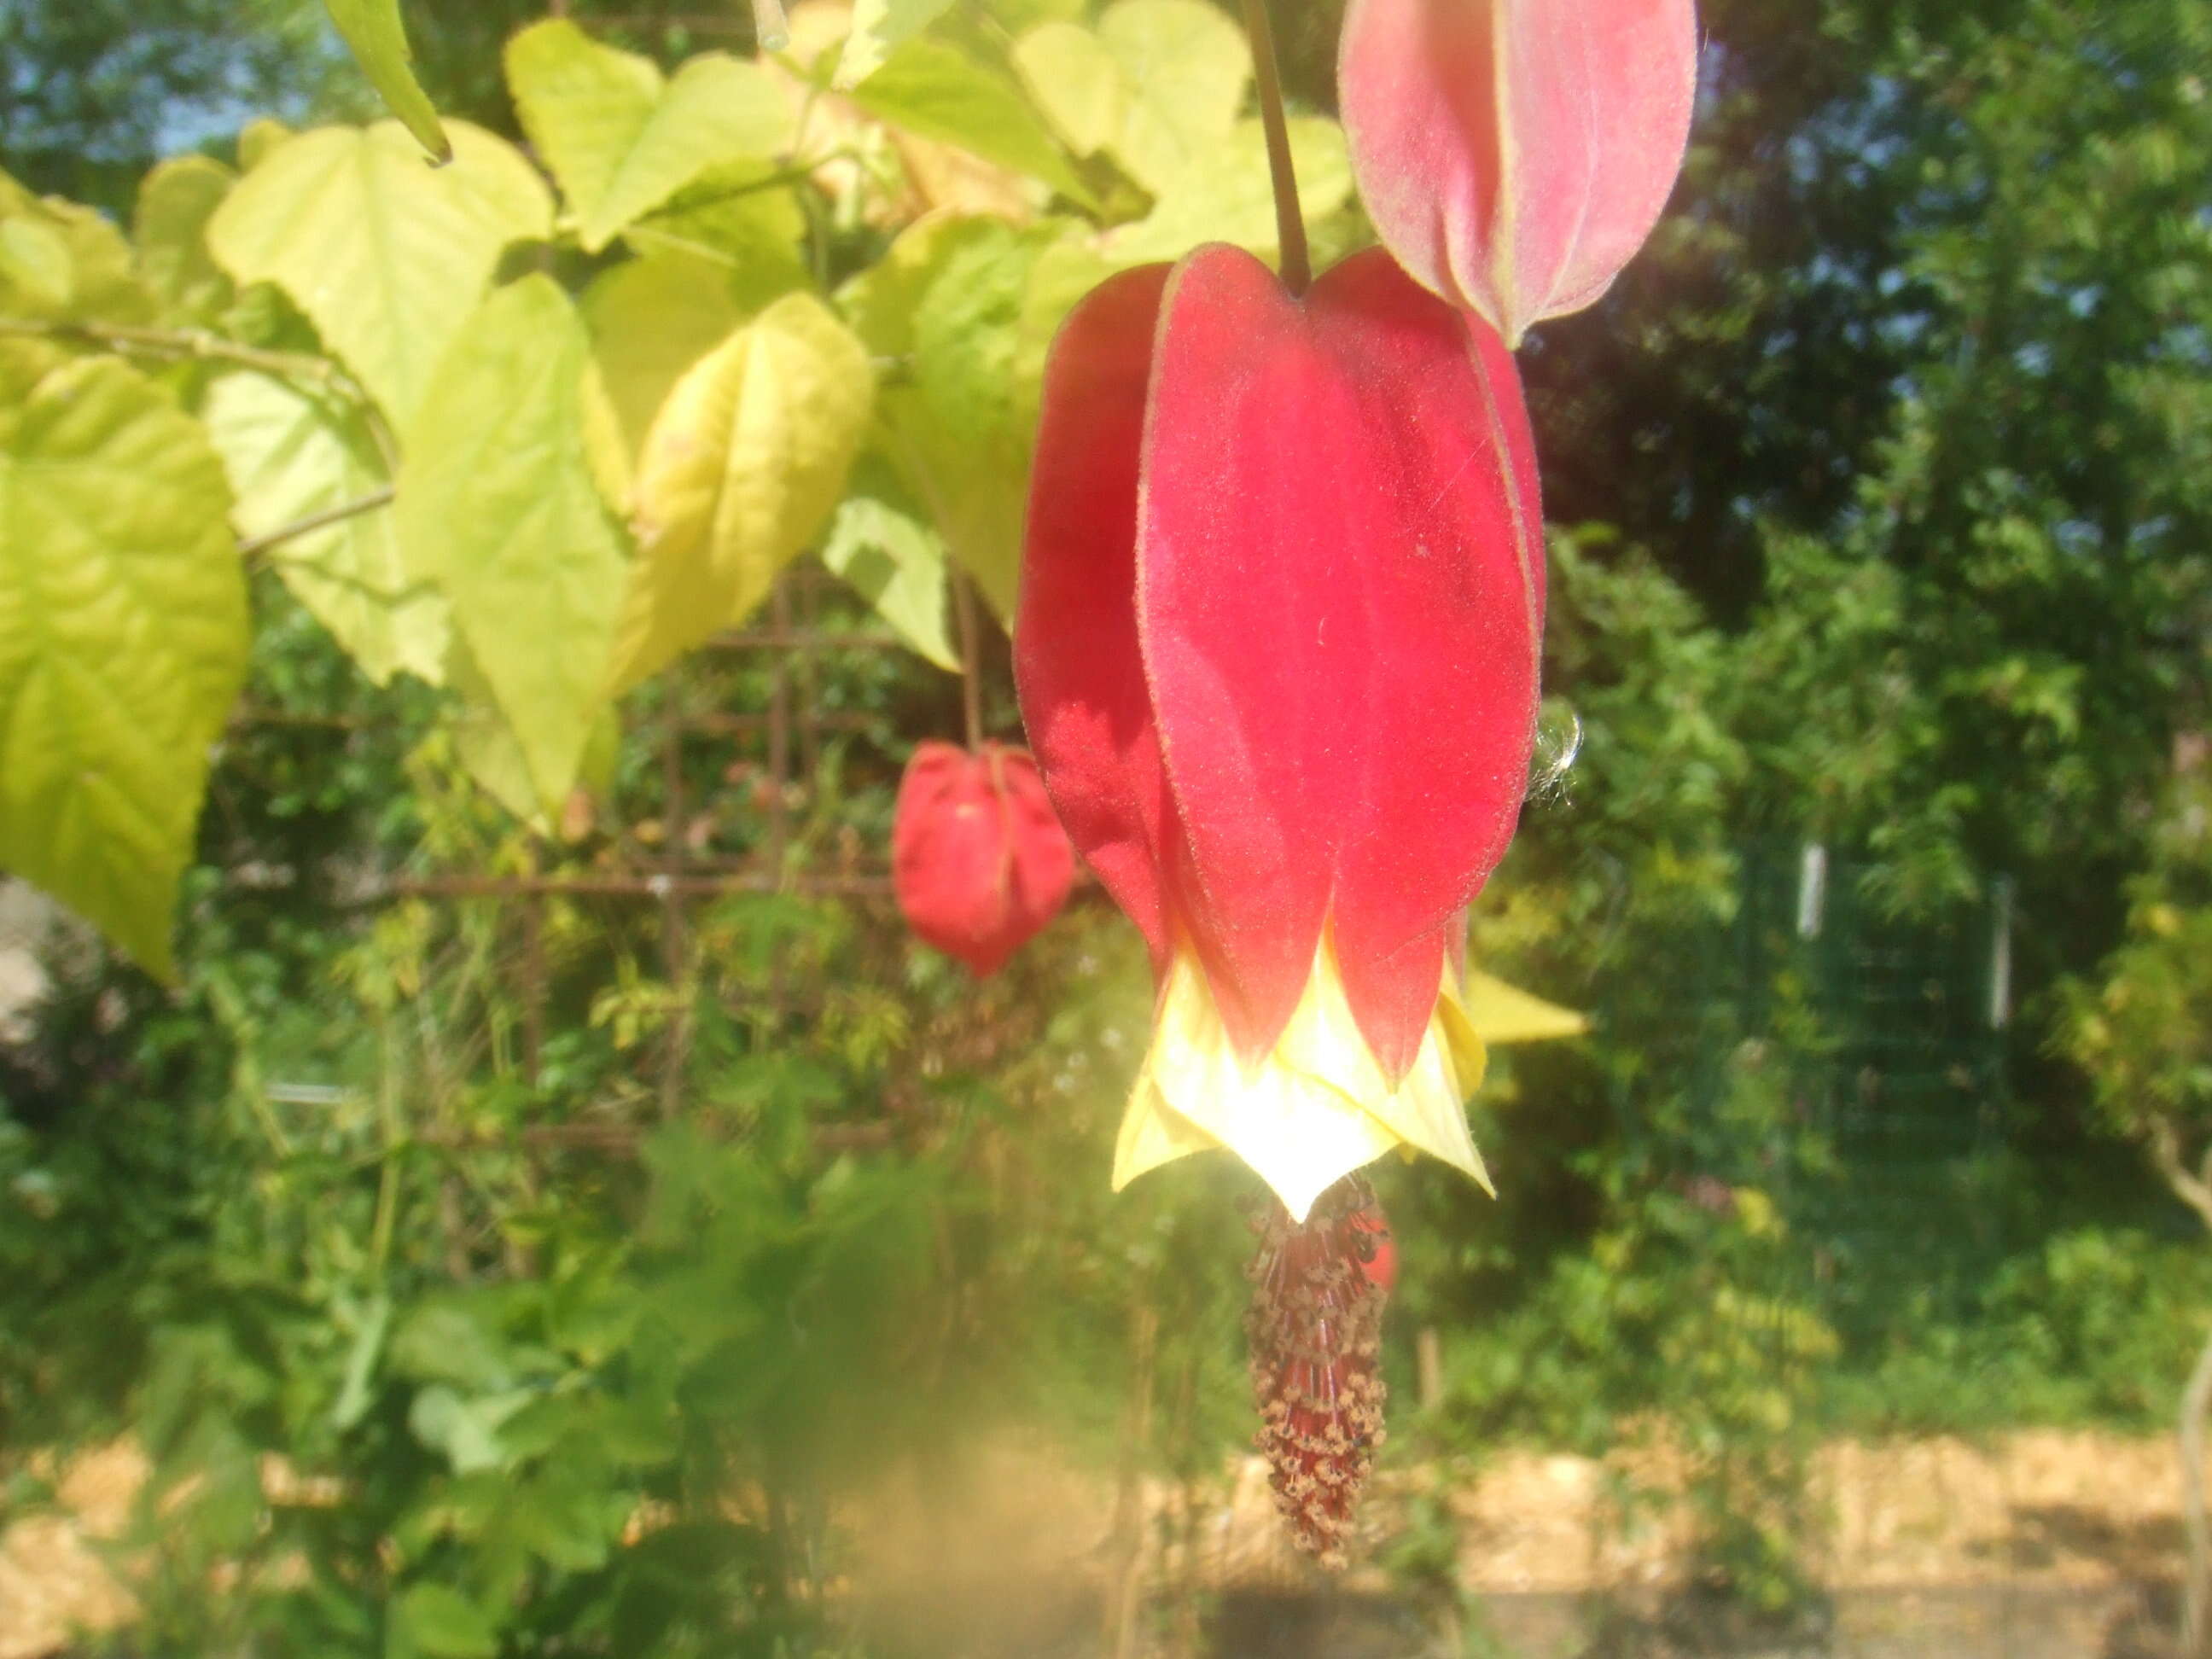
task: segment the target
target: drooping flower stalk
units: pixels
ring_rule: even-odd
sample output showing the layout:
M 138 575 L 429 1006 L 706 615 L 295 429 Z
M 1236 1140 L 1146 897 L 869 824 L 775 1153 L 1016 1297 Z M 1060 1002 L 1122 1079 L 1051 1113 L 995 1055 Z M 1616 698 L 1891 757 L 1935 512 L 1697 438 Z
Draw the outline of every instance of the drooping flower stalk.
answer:
M 1262 115 L 1279 231 L 1279 271 L 1285 286 L 1293 295 L 1303 295 L 1312 280 L 1310 252 L 1297 192 L 1278 57 L 1266 0 L 1243 0 L 1244 16 L 1255 66 L 1255 83 Z

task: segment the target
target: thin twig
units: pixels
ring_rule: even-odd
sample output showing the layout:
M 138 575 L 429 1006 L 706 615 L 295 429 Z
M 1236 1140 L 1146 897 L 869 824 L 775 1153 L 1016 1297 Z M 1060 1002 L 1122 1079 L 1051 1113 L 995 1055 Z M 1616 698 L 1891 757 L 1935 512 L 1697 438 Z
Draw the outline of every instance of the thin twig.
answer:
M 2209 1228 L 2212 1228 L 2212 1185 L 2191 1174 L 2184 1162 L 2177 1133 L 2171 1123 L 2160 1117 L 2153 1117 L 2148 1126 L 2148 1137 L 2155 1163 L 2173 1192 L 2194 1210 Z
M 258 536 L 240 541 L 238 550 L 241 557 L 253 558 L 287 541 L 385 507 L 394 500 L 395 488 L 386 484 L 356 500 L 313 514 Z
M 79 341 L 118 353 L 228 362 L 274 374 L 349 386 L 334 362 L 306 354 L 274 351 L 243 345 L 202 330 L 170 330 L 70 321 L 0 318 L 0 337 L 38 337 Z
M 361 905 L 380 904 L 397 896 L 507 898 L 534 894 L 659 899 L 672 890 L 686 896 L 716 898 L 750 893 L 788 891 L 804 896 L 890 896 L 891 883 L 887 875 L 863 873 L 782 877 L 764 869 L 752 873 L 672 874 L 665 872 L 634 872 L 602 875 L 526 877 L 465 876 L 397 878 L 365 888 L 353 902 Z
M 963 713 L 967 741 L 970 752 L 980 752 L 983 738 L 980 657 L 981 638 L 972 580 L 964 571 L 954 568 L 948 571 L 953 593 L 956 623 L 959 635 Z
M 1254 61 L 1277 212 L 1282 281 L 1293 295 L 1302 295 L 1311 282 L 1310 257 L 1298 200 L 1277 52 L 1265 0 L 1243 0 L 1243 11 Z

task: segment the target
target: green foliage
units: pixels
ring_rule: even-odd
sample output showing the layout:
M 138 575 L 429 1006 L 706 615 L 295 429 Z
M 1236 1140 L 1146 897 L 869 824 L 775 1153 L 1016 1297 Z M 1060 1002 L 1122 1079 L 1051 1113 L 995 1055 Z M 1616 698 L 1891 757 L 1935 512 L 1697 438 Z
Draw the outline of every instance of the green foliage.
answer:
M 436 162 L 451 161 L 453 152 L 434 110 L 414 76 L 410 51 L 397 0 L 325 0 L 332 21 L 380 97 Z
M 1241 1223 L 1228 1203 L 1178 1210 L 1111 1202 L 1097 1175 L 1119 1094 L 1109 1053 L 1130 1054 L 1146 1010 L 1141 952 L 1107 914 L 1090 908 L 1004 981 L 979 988 L 905 943 L 895 913 L 763 894 L 697 911 L 673 979 L 653 921 L 555 896 L 543 911 L 544 1008 L 518 1000 L 512 911 L 404 901 L 342 937 L 312 886 L 194 910 L 182 996 L 170 1002 L 90 957 L 64 979 L 0 1114 L 0 1434 L 10 1447 L 135 1430 L 156 1464 L 131 1547 L 143 1620 L 136 1639 L 198 1651 L 533 1653 L 597 1642 L 630 1654 L 827 1652 L 856 1606 L 840 1591 L 874 1498 L 908 1468 L 956 1468 L 962 1439 L 1035 1420 L 1112 1449 L 1139 1300 L 1157 1308 L 1158 1362 L 1191 1380 L 1161 1397 L 1162 1451 L 1204 1464 L 1242 1388 L 1231 1345 Z M 385 842 L 499 866 L 533 848 L 458 774 L 421 695 L 402 773 L 405 725 L 347 761 L 325 744 L 301 754 L 343 801 L 385 794 L 400 821 L 354 825 L 318 854 L 264 827 L 263 853 L 340 866 Z M 310 711 L 333 652 L 299 613 L 262 635 L 254 694 Z M 238 821 L 280 823 L 299 794 L 252 734 L 225 768 Z M 812 785 L 848 823 L 887 812 L 895 767 L 827 757 Z M 690 1033 L 678 1119 L 663 1123 L 651 1073 L 679 1020 Z M 606 811 L 635 823 L 662 809 L 658 768 L 609 782 Z M 836 691 L 875 707 L 917 672 L 854 669 Z M 593 1133 L 564 1152 L 534 1138 L 567 1127 Z M 534 1059 L 522 1033 L 538 1012 L 550 1017 Z
M 2125 939 L 2101 968 L 2100 981 L 2070 986 L 2069 1043 L 2094 1081 L 2099 1103 L 2116 1128 L 2153 1142 L 2172 1162 L 2212 1130 L 2212 781 L 2201 759 L 2178 771 L 2161 802 L 2154 863 L 2135 884 Z
M 892 50 L 909 40 L 948 9 L 951 0 L 860 0 L 854 8 L 852 31 L 839 58 L 834 84 L 845 90 L 853 88 L 879 70 Z
M 1009 76 L 943 41 L 917 38 L 899 49 L 849 94 L 859 108 L 896 127 L 965 149 L 992 163 L 1043 182 L 1078 206 L 1091 207 L 1094 200 L 1055 139 Z
M 201 410 L 210 440 L 224 458 L 234 498 L 230 519 L 240 536 L 251 541 L 319 514 L 336 514 L 392 486 L 389 465 L 368 411 L 339 396 L 252 369 L 221 375 L 210 387 Z M 291 591 L 375 684 L 384 684 L 402 670 L 431 684 L 442 684 L 450 632 L 449 607 L 442 593 L 409 577 L 392 514 L 363 512 L 271 544 L 268 560 Z
M 801 292 L 777 300 L 687 371 L 662 404 L 646 438 L 630 503 L 640 550 L 615 646 L 614 681 L 623 687 L 641 680 L 758 606 L 785 566 L 818 537 L 842 495 L 866 427 L 874 392 L 873 373 L 863 344 L 818 301 Z
M 0 332 L 105 360 L 116 386 L 142 362 L 169 371 L 160 422 L 75 459 L 83 471 L 137 470 L 144 431 L 173 435 L 144 480 L 221 455 L 228 496 L 125 494 L 106 511 L 167 516 L 174 547 L 220 563 L 207 529 L 227 516 L 248 556 L 266 560 L 375 684 L 403 674 L 447 689 L 455 750 L 507 805 L 551 823 L 623 693 L 750 613 L 791 559 L 819 550 L 929 659 L 949 667 L 947 556 L 1010 617 L 1038 384 L 1050 335 L 1083 290 L 1117 265 L 1203 235 L 1272 241 L 1255 129 L 1240 122 L 1250 66 L 1235 28 L 1199 5 L 1121 0 L 1098 22 L 1097 49 L 1146 88 L 1117 104 L 1114 136 L 1079 166 L 1011 66 L 1018 32 L 1046 20 L 1018 10 L 1001 33 L 925 35 L 913 8 L 860 19 L 850 102 L 825 121 L 793 66 L 703 52 L 675 68 L 596 40 L 574 20 L 536 21 L 505 43 L 506 79 L 535 156 L 464 118 L 442 124 L 453 159 L 424 166 L 434 119 L 407 72 L 406 37 L 390 4 L 340 8 L 347 38 L 411 125 L 253 127 L 238 141 L 238 172 L 206 155 L 173 159 L 147 175 L 129 240 L 90 210 L 0 187 Z M 229 678 L 194 669 L 159 729 L 160 766 L 119 785 L 131 804 L 76 805 L 97 734 L 60 759 L 18 762 L 25 813 L 11 860 L 158 967 L 198 787 L 198 756 L 222 715 Z M 45 483 L 19 494 L 13 555 L 66 585 L 90 582 L 90 536 L 47 529 Z M 77 679 L 0 687 L 0 724 L 109 730 L 122 713 L 76 706 Z M 1348 193 L 1340 134 L 1316 118 L 1297 130 L 1317 211 Z M 137 652 L 113 605 L 78 612 L 68 652 Z M 1162 30 L 1176 42 L 1177 96 L 1162 104 L 1150 77 Z M 1232 158 L 1224 193 L 1200 182 L 1215 150 Z M 416 22 L 429 65 L 447 39 Z
M 738 159 L 770 156 L 781 147 L 787 124 L 779 90 L 761 68 L 716 53 L 695 58 L 667 84 L 651 60 L 598 46 L 571 22 L 556 18 L 516 34 L 506 50 L 507 76 L 526 131 L 563 190 L 584 251 L 594 253 L 711 167 Z
M 168 897 L 191 854 L 210 747 L 221 731 L 244 676 L 248 638 L 245 586 L 227 528 L 229 493 L 206 435 L 146 377 L 110 358 L 68 362 L 19 344 L 0 365 L 9 399 L 0 410 L 0 572 L 11 601 L 0 613 L 0 705 L 9 712 L 0 762 L 0 854 L 11 867 L 63 894 L 157 975 L 169 976 Z
M 406 574 L 448 596 L 456 635 L 519 745 L 532 788 L 550 814 L 567 799 L 605 693 L 605 671 L 629 552 L 592 466 L 592 422 L 612 433 L 586 332 L 569 301 L 550 278 L 537 274 L 495 292 L 481 304 L 438 368 L 414 427 L 395 514 Z
M 414 141 L 396 125 L 320 129 L 283 141 L 246 175 L 210 219 L 206 232 L 213 257 L 240 284 L 273 283 L 297 307 L 387 419 L 403 431 L 415 415 L 442 354 L 459 333 L 509 244 L 545 236 L 550 220 L 550 193 L 520 154 L 492 135 L 454 123 L 455 160 L 441 168 L 427 167 Z

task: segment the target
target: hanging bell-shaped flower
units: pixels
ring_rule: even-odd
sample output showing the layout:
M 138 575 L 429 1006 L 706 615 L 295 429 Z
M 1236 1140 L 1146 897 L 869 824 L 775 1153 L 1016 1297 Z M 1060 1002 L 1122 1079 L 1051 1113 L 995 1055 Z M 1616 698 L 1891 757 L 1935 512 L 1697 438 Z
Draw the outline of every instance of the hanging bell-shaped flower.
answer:
M 1492 329 L 1424 292 L 1380 249 L 1353 256 L 1297 298 L 1249 253 L 1214 244 L 1176 265 L 1127 271 L 1093 291 L 1063 326 L 1048 367 L 1016 636 L 1016 672 L 1030 734 L 1063 823 L 1103 884 L 1148 939 L 1159 989 L 1153 1040 L 1122 1125 L 1115 1184 L 1187 1152 L 1227 1146 L 1274 1188 L 1295 1222 L 1341 1176 L 1395 1147 L 1425 1150 L 1487 1183 L 1463 1113 L 1484 1053 L 1459 997 L 1465 910 L 1508 846 L 1524 793 L 1534 731 L 1543 596 L 1540 506 L 1532 447 L 1514 362 Z
M 1533 324 L 1594 303 L 1650 235 L 1680 170 L 1694 99 L 1698 45 L 1693 0 L 1351 0 L 1340 45 L 1340 102 L 1360 192 L 1384 244 L 1425 288 L 1488 320 L 1512 346 Z
M 893 841 L 894 888 L 902 913 L 917 937 L 964 963 L 978 979 L 994 974 L 1059 911 L 1069 893 L 1073 876 L 1073 854 L 1028 753 L 988 742 L 975 753 L 942 741 L 918 745 L 904 774 L 896 805 Z

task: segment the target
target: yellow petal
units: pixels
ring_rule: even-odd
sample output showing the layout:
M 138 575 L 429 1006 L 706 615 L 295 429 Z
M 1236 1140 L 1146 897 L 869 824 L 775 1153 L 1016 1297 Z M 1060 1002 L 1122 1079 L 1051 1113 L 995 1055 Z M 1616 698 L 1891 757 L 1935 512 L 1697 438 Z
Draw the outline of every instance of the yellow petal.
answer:
M 1114 1182 L 1116 1191 L 1139 1175 L 1192 1152 L 1226 1146 L 1254 1169 L 1300 1220 L 1327 1187 L 1394 1147 L 1411 1146 L 1450 1163 L 1490 1190 L 1490 1181 L 1469 1133 L 1464 1112 L 1465 1079 L 1480 1077 L 1481 1045 L 1469 1027 L 1455 1033 L 1441 1007 L 1452 1002 L 1449 983 L 1411 1072 L 1393 1090 L 1354 1021 L 1330 947 L 1324 940 L 1301 1002 L 1274 1049 L 1255 1067 L 1242 1063 L 1224 1028 L 1202 970 L 1185 955 L 1172 964 L 1146 1060 L 1132 1097 L 1118 1143 Z
M 1120 1191 L 1139 1175 L 1191 1153 L 1218 1148 L 1221 1143 L 1167 1105 L 1148 1076 L 1140 1078 L 1128 1103 L 1118 1137 L 1112 1184 L 1114 1191 Z
M 1486 1034 L 1474 1019 L 1449 963 L 1445 968 L 1439 1003 L 1438 1019 L 1460 1086 L 1469 1097 L 1480 1088 L 1486 1073 L 1487 1050 Z
M 1577 1036 L 1588 1031 L 1589 1022 L 1586 1015 L 1558 1006 L 1480 972 L 1470 973 L 1465 997 L 1465 1013 L 1474 1030 L 1490 1043 L 1501 1044 L 1551 1040 Z
M 1442 1015 L 1433 1018 L 1413 1067 L 1396 1090 L 1370 1106 L 1369 1110 L 1392 1130 L 1395 1139 L 1437 1158 L 1467 1174 L 1494 1197 L 1496 1189 L 1472 1138 L 1465 1110 L 1466 1094 L 1440 1029 Z

